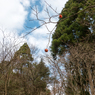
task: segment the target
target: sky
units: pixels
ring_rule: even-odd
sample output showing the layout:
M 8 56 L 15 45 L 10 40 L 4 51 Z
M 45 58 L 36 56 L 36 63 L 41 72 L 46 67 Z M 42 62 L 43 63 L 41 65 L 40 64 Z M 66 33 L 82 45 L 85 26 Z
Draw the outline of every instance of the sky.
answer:
M 24 42 L 27 42 L 31 49 L 31 45 L 32 45 L 36 46 L 39 50 L 39 56 L 47 54 L 47 53 L 45 53 L 44 49 L 47 48 L 49 49 L 50 44 L 51 46 L 51 40 L 53 39 L 50 39 L 50 43 L 48 45 L 49 39 L 48 39 L 50 31 L 55 27 L 56 23 L 47 24 L 49 31 L 47 30 L 46 26 L 39 27 L 39 28 L 34 31 L 32 31 L 43 23 L 41 22 L 36 20 L 36 16 L 33 14 L 36 12 L 31 9 L 33 8 L 35 10 L 36 7 L 39 13 L 38 15 L 39 19 L 41 19 L 45 21 L 47 21 L 48 20 L 44 18 L 48 18 L 48 14 L 45 11 L 47 7 L 50 16 L 56 15 L 59 15 L 64 7 L 66 3 L 69 0 L 0 0 L 0 49 L 4 41 L 5 46 L 7 46 L 7 48 L 13 48 L 16 44 L 16 49 L 19 49 L 22 44 L 23 46 Z M 56 22 L 60 19 L 59 18 L 58 16 L 54 18 L 53 17 L 52 21 Z M 56 12 L 51 9 L 45 2 L 45 1 L 50 5 L 51 5 L 54 10 L 56 10 Z M 48 52 L 50 55 L 50 51 Z M 25 34 L 30 33 L 27 35 Z M 32 20 L 34 21 L 31 21 Z M 27 36 L 24 36 L 25 35 Z M 15 48 L 14 49 L 15 51 Z M 51 86 L 50 87 L 51 89 Z
M 49 47 L 51 43 L 51 39 L 49 44 L 48 46 L 49 39 L 48 39 L 50 31 L 53 29 L 56 24 L 56 23 L 47 24 L 48 29 L 45 27 L 47 26 L 43 26 L 39 28 L 34 31 L 32 31 L 43 23 L 41 22 L 36 20 L 35 11 L 32 10 L 36 8 L 37 8 L 38 13 L 39 11 L 38 18 L 46 21 L 48 20 L 44 18 L 48 18 L 48 15 L 46 11 L 45 11 L 47 7 L 50 16 L 56 15 L 60 14 L 61 10 L 63 9 L 65 5 L 68 0 L 37 0 L 0 0 L 0 43 L 4 43 L 3 42 L 2 38 L 5 36 L 9 38 L 5 39 L 8 42 L 10 38 L 11 40 L 12 45 L 16 44 L 20 44 L 18 45 L 18 49 L 24 42 L 27 42 L 30 47 L 31 45 L 31 44 L 37 47 L 40 51 L 39 55 L 40 54 L 44 54 L 45 53 L 44 50 L 45 48 L 49 48 Z M 58 19 L 58 15 L 57 17 L 52 19 L 52 21 L 57 22 L 59 18 Z M 56 10 L 56 12 L 51 9 L 48 5 L 48 4 L 51 5 L 54 10 Z M 26 35 L 29 31 L 31 33 L 27 35 Z M 45 1 L 48 3 L 47 5 L 45 2 Z M 15 44 L 14 42 L 15 39 Z M 32 20 L 34 21 L 31 21 Z M 49 29 L 49 32 L 48 30 Z M 27 36 L 24 36 L 25 35 Z

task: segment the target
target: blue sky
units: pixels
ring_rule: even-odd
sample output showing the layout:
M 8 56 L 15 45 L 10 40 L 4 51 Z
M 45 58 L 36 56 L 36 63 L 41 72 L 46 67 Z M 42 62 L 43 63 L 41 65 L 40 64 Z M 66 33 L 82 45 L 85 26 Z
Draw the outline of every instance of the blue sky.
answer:
M 28 20 L 35 19 L 36 19 L 35 15 L 32 14 L 34 13 L 30 7 L 30 6 L 34 9 L 35 9 L 35 5 L 36 5 L 39 12 L 39 19 L 43 19 L 47 17 L 48 17 L 46 12 L 44 11 L 46 8 L 47 6 L 50 15 L 53 16 L 51 15 L 56 15 L 56 13 L 50 8 L 49 7 L 45 2 L 45 1 L 52 6 L 52 8 L 56 10 L 59 14 L 63 8 L 65 4 L 68 0 L 62 0 L 64 1 L 60 0 L 0 0 L 0 35 L 1 33 L 0 37 L 0 41 L 2 44 L 2 40 L 3 36 L 2 31 L 4 31 L 4 35 L 8 36 L 9 38 L 13 38 L 17 39 L 16 42 L 17 43 L 21 42 L 19 41 L 23 41 L 23 42 L 19 44 L 18 48 L 25 42 L 27 42 L 31 47 L 31 44 L 35 45 L 39 50 L 40 48 L 40 52 L 41 54 L 44 53 L 44 49 L 45 49 L 48 43 L 48 36 L 50 36 L 46 33 L 49 33 L 45 26 L 39 28 L 28 35 L 26 37 L 22 38 L 21 37 L 25 35 L 27 33 L 31 31 L 33 30 L 31 29 L 26 27 L 28 27 L 35 28 L 43 23 L 39 22 L 40 21 L 30 21 Z M 48 24 L 47 26 L 50 31 L 51 31 L 56 24 Z M 56 22 L 58 21 L 58 17 L 57 17 L 52 20 Z M 15 44 L 14 42 L 11 44 Z M 49 46 L 51 44 L 50 42 Z

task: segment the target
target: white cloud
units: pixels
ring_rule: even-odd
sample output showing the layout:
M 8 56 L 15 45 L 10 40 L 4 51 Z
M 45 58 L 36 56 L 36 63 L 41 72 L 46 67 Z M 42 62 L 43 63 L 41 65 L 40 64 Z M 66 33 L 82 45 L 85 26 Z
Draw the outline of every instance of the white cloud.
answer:
M 48 17 L 46 12 L 44 10 L 46 9 L 46 5 L 51 16 L 52 15 L 59 15 L 57 14 L 50 8 L 49 7 L 45 2 L 46 1 L 50 6 L 51 4 L 52 8 L 56 10 L 58 14 L 59 13 L 60 13 L 63 8 L 65 5 L 65 3 L 69 0 L 62 0 L 64 1 L 60 0 L 47 0 L 43 1 L 45 0 L 41 0 L 40 4 L 42 5 L 42 6 L 38 6 L 38 9 L 43 6 L 43 10 L 42 8 L 42 11 L 38 13 L 40 14 L 38 15 L 40 19 L 47 18 Z M 33 32 L 31 36 L 29 38 L 33 40 L 30 40 L 34 43 L 38 44 L 36 45 L 40 47 L 40 49 L 44 49 L 47 45 L 49 40 L 43 36 L 48 34 L 46 33 L 50 33 L 49 32 L 46 28 L 45 26 L 38 28 L 37 30 Z M 55 26 L 57 24 L 52 23 L 47 25 L 49 30 L 51 31 Z M 57 22 L 58 21 L 58 17 L 54 18 L 53 17 L 52 21 Z M 33 11 L 31 11 L 31 17 L 32 19 L 36 17 L 33 15 Z M 39 24 L 43 24 L 41 23 L 39 22 Z M 45 21 L 47 21 L 46 19 Z M 44 37 L 44 41 L 43 39 Z M 56 9 L 57 7 L 57 10 Z M 39 36 L 36 36 L 37 35 Z
M 65 7 L 65 5 L 68 0 L 62 0 L 64 1 L 60 0 L 41 0 L 41 2 L 40 3 L 42 7 L 43 5 L 43 10 L 41 11 L 39 15 L 40 18 L 46 18 L 48 15 L 44 10 L 46 10 L 46 6 L 49 11 L 50 16 L 55 15 L 59 15 L 64 7 Z M 48 5 L 48 4 L 51 6 L 50 8 Z M 45 3 L 45 1 L 46 1 L 46 2 Z
M 64 1 L 60 0 L 41 0 L 41 4 L 45 5 L 44 6 L 48 5 L 44 2 L 46 1 L 50 6 L 51 4 L 51 7 L 59 13 L 60 13 L 62 9 L 63 9 L 65 5 L 68 0 L 62 0 Z
M 46 27 L 44 26 L 40 28 L 39 28 L 31 33 L 31 34 L 27 36 L 29 43 L 31 43 L 39 48 L 39 49 L 44 50 L 46 47 L 47 49 L 47 47 L 49 40 L 50 39 L 48 39 L 50 34 L 49 33 Z M 52 29 L 52 27 L 56 26 L 53 24 L 48 24 L 47 26 L 49 29 L 50 32 Z M 49 44 L 50 46 L 51 41 Z
M 45 45 L 46 47 L 48 42 L 47 38 L 41 38 L 43 37 L 39 38 L 41 37 L 36 38 L 38 37 L 36 36 L 40 34 L 34 35 L 36 34 L 33 34 L 34 36 L 29 35 L 28 38 L 29 39 L 28 42 L 36 46 L 40 49 L 43 50 L 41 49 L 45 49 Z M 42 34 L 42 36 L 43 36 L 43 35 Z
M 22 6 L 29 7 L 30 5 L 30 0 L 20 0 L 20 2 L 24 5 Z
M 0 43 L 1 41 L 0 45 L 1 44 L 4 36 L 7 37 L 5 39 L 5 43 L 7 42 L 9 46 L 9 44 L 13 45 L 10 47 L 14 46 L 14 45 L 19 43 L 18 49 L 26 40 L 19 37 L 18 34 L 22 30 L 25 28 L 23 27 L 26 19 L 27 19 L 28 11 L 25 9 L 28 8 L 30 5 L 30 0 L 0 0 Z M 14 39 L 16 40 L 14 44 Z M 3 34 L 2 30 L 3 32 L 4 30 L 4 35 Z M 11 42 L 10 40 L 11 38 Z
M 28 12 L 26 11 L 24 6 L 22 5 L 25 5 L 25 2 L 28 7 L 29 3 L 29 0 L 25 0 L 27 1 L 23 0 L 19 1 L 21 0 L 0 0 L 0 26 L 8 29 L 9 30 L 19 30 L 23 29 L 23 26 L 25 22 L 25 20 L 27 16 Z M 21 1 L 23 1 L 23 4 L 21 4 Z
M 12 33 L 11 38 L 17 35 L 18 38 L 18 33 L 17 31 L 21 32 L 22 29 L 23 31 L 24 26 L 23 28 L 26 18 L 27 20 L 28 11 L 26 10 L 29 6 L 30 8 L 30 2 L 33 2 L 31 3 L 36 4 L 36 1 L 38 0 L 0 0 L 0 28 L 4 30 L 5 29 L 7 29 L 7 32 L 5 31 L 7 33 L 9 31 Z M 45 49 L 47 45 L 49 40 L 46 38 L 50 35 L 46 34 L 49 33 L 45 26 L 38 28 L 37 30 L 33 31 L 34 32 L 28 35 L 27 36 L 28 40 L 27 38 L 27 42 L 28 42 L 35 45 L 40 49 L 43 50 Z M 56 9 L 57 7 L 57 12 L 60 13 L 65 4 L 67 0 L 46 0 L 48 4 L 49 4 L 53 7 L 52 8 Z M 39 18 L 41 18 L 42 19 L 47 17 L 47 13 L 44 11 L 46 7 L 46 2 L 45 4 L 44 0 L 39 0 L 39 2 L 41 6 L 38 6 L 37 4 L 38 9 L 40 9 L 40 7 L 43 8 L 41 12 L 39 14 Z M 48 27 L 50 31 L 54 28 L 55 24 L 48 24 L 47 27 Z M 50 15 L 54 15 L 57 14 L 53 12 L 55 11 L 53 11 L 47 6 L 48 10 L 49 8 Z M 53 18 L 52 20 L 54 21 L 58 21 L 58 16 L 57 18 Z M 31 18 L 35 18 L 34 17 L 32 13 L 33 11 L 31 13 Z M 1 36 L 0 34 L 0 38 L 2 38 Z M 40 22 L 39 24 L 41 24 Z

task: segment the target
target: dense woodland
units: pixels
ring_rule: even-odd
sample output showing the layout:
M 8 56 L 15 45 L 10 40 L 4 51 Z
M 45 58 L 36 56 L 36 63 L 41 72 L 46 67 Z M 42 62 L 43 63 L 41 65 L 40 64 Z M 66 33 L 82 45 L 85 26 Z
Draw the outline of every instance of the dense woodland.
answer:
M 57 23 L 55 32 L 52 35 L 52 43 L 50 47 L 51 51 L 51 56 L 49 55 L 43 56 L 43 57 L 39 63 L 34 62 L 35 59 L 32 57 L 32 53 L 30 48 L 27 43 L 25 43 L 18 49 L 20 50 L 15 51 L 13 55 L 11 52 L 13 52 L 8 48 L 7 47 L 4 51 L 1 46 L 1 50 L 0 54 L 1 53 L 0 57 L 1 61 L 0 66 L 0 95 L 95 95 L 95 0 L 68 0 L 68 1 L 60 14 L 62 15 L 62 18 L 59 18 L 59 20 Z M 49 85 L 47 84 L 51 84 L 52 88 L 50 91 L 47 87 Z M 48 62 L 49 66 L 50 67 L 46 67 L 45 62 Z M 11 58 L 7 60 L 6 61 L 7 57 L 7 56 Z M 7 52 L 6 51 L 7 48 Z
M 0 62 L 0 95 L 41 95 L 39 94 L 44 95 L 50 95 L 50 93 L 49 89 L 46 88 L 47 84 L 48 79 L 49 81 L 49 76 L 50 72 L 48 67 L 46 67 L 46 66 L 42 59 L 41 60 L 39 63 L 33 63 L 33 59 L 34 60 L 31 54 L 30 48 L 28 47 L 27 43 L 24 43 L 23 46 L 21 46 L 19 50 L 15 52 L 14 56 L 12 57 L 10 61 L 4 61 L 2 60 L 1 64 Z

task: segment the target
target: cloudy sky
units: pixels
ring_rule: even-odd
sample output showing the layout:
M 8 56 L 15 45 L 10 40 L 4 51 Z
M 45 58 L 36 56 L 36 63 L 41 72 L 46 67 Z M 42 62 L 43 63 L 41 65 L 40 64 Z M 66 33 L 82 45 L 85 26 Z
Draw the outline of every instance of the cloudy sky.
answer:
M 44 49 L 47 48 L 49 34 L 48 33 L 53 29 L 56 24 L 48 24 L 47 27 L 48 27 L 49 31 L 47 30 L 46 26 L 43 26 L 39 28 L 34 31 L 33 31 L 33 30 L 42 24 L 42 22 L 35 20 L 36 18 L 35 13 L 36 12 L 32 10 L 32 7 L 35 11 L 35 8 L 37 9 L 39 13 L 38 15 L 39 19 L 41 19 L 45 21 L 47 21 L 48 20 L 44 18 L 48 18 L 48 15 L 46 11 L 45 13 L 46 8 L 48 9 L 49 13 L 50 16 L 57 15 L 59 14 L 64 7 L 66 3 L 68 0 L 0 0 L 0 40 L 2 44 L 2 38 L 4 35 L 8 35 L 6 36 L 12 39 L 13 38 L 17 39 L 16 40 L 16 43 L 23 41 L 22 44 L 21 44 L 22 46 L 23 42 L 27 42 L 29 45 L 33 44 L 34 45 L 40 49 L 40 52 L 44 53 Z M 59 18 L 58 19 L 58 15 L 57 17 L 51 20 L 57 22 Z M 56 10 L 56 12 L 53 11 L 48 5 L 48 4 L 51 5 L 54 10 Z M 30 34 L 26 35 L 26 34 L 31 31 L 32 31 Z M 48 3 L 47 5 L 45 2 L 45 1 Z M 29 21 L 32 20 L 34 19 L 34 21 Z M 24 37 L 23 39 L 23 35 Z M 36 7 L 35 6 L 36 4 Z M 50 43 L 49 44 L 50 46 Z

